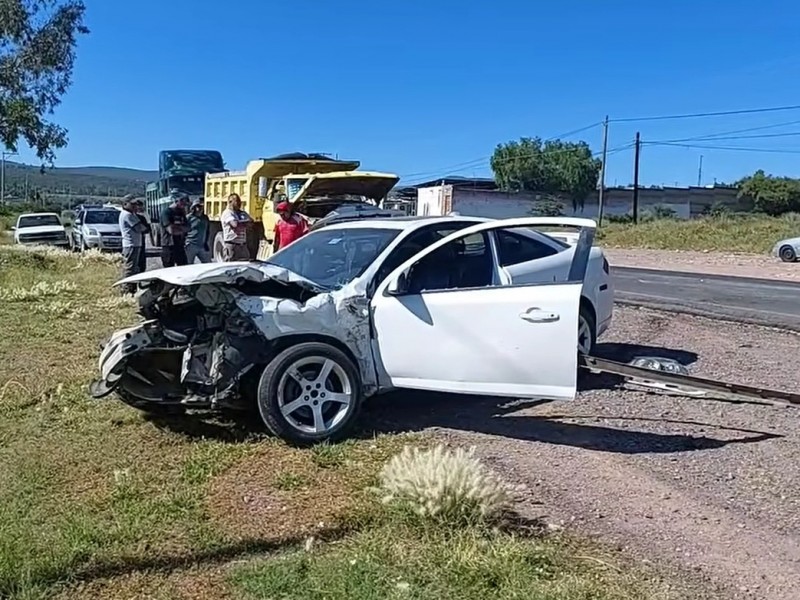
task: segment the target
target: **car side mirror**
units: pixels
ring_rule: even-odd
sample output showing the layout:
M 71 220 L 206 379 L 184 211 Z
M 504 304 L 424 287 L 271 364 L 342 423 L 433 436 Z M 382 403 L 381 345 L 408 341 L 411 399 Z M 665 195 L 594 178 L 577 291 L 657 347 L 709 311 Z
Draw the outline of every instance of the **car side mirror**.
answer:
M 10 229 L 13 231 L 17 230 L 16 229 L 16 226 L 12 226 Z
M 408 287 L 408 278 L 405 272 L 401 273 L 390 282 L 387 288 L 388 295 L 398 296 L 407 293 Z

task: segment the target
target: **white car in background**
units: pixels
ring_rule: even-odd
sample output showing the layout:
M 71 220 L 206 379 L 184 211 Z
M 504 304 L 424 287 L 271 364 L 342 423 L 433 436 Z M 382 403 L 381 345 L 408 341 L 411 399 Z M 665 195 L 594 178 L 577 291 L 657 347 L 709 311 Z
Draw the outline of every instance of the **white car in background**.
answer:
M 309 233 L 270 257 L 269 261 L 198 264 L 148 271 L 117 283 L 140 283 L 139 306 L 144 322 L 114 333 L 103 349 L 99 362 L 100 377 L 90 388 L 97 399 L 115 391 L 123 402 L 147 412 L 256 407 L 269 432 L 293 442 L 310 443 L 343 437 L 352 430 L 363 398 L 400 388 L 519 398 L 571 399 L 575 397 L 579 351 L 590 351 L 595 339 L 611 322 L 613 295 L 608 267 L 601 250 L 592 246 L 595 223 L 586 219 L 532 217 L 493 221 L 462 217 L 408 218 L 401 217 L 336 223 Z M 582 228 L 578 243 L 570 247 L 532 229 L 544 225 L 565 225 Z
M 13 229 L 14 243 L 25 245 L 50 245 L 68 249 L 71 244 L 65 228 L 58 214 L 43 212 L 41 213 L 26 213 L 19 216 Z
M 784 262 L 796 262 L 800 253 L 800 237 L 781 240 L 775 244 L 772 250 L 772 255 L 778 257 Z

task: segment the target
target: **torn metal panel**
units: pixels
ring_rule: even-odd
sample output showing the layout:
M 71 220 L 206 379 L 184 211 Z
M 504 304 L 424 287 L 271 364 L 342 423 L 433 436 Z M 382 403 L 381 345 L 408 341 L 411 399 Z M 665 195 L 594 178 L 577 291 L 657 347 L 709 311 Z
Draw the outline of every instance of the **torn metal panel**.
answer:
M 302 303 L 292 299 L 238 295 L 236 303 L 242 312 L 250 316 L 266 339 L 277 342 L 282 336 L 303 334 L 327 336 L 344 343 L 355 357 L 362 375 L 362 385 L 366 396 L 374 393 L 378 387 L 370 335 L 368 302 L 365 294 L 352 285 L 339 290 L 319 294 Z
M 758 401 L 765 403 L 800 406 L 800 394 L 717 381 L 661 369 L 657 370 L 590 356 L 583 356 L 581 366 L 593 372 L 603 372 L 618 375 L 626 378 L 635 385 L 665 392 L 696 397 L 702 394 L 712 394 L 723 397 L 723 399 Z

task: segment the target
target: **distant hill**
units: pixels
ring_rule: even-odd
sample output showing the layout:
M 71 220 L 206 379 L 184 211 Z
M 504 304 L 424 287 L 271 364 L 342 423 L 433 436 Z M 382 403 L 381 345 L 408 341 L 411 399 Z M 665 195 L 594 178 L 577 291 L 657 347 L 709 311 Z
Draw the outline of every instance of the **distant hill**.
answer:
M 157 172 L 117 167 L 98 166 L 46 168 L 42 173 L 39 166 L 29 165 L 6 161 L 5 170 L 5 194 L 7 198 L 23 199 L 27 191 L 28 198 L 45 199 L 49 197 L 119 197 L 131 193 L 143 196 L 146 183 L 157 179 Z

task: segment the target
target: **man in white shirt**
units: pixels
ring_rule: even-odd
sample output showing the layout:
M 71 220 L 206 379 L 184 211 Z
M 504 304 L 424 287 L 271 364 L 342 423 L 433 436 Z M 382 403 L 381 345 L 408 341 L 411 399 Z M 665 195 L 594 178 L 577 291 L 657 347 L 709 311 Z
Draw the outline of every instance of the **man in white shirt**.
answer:
M 247 244 L 247 230 L 252 223 L 252 219 L 245 211 L 241 210 L 241 200 L 238 194 L 233 193 L 228 197 L 228 206 L 223 212 L 221 216 L 223 239 L 223 260 L 227 262 L 234 261 L 244 261 L 252 259 Z

